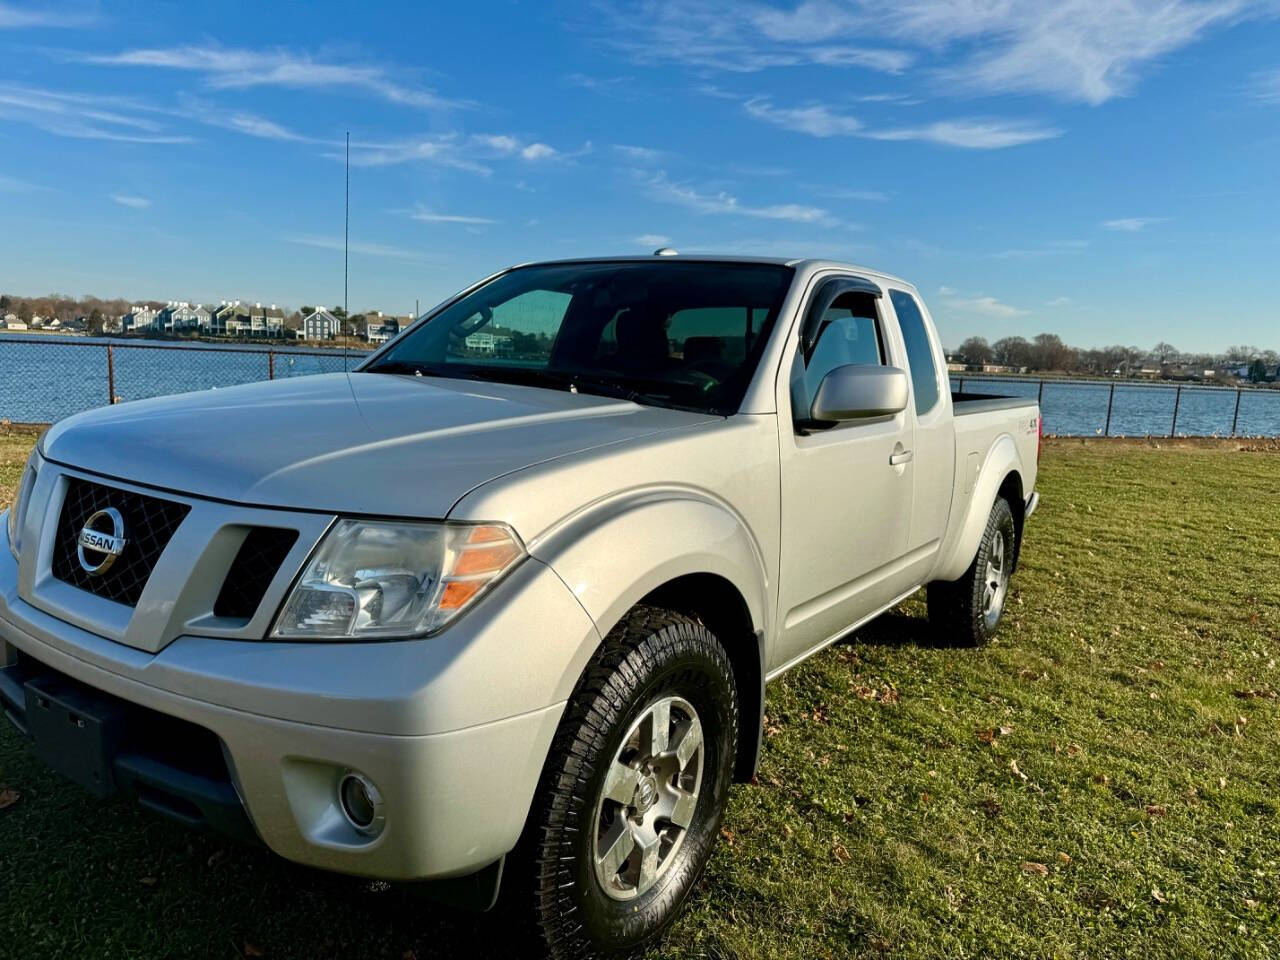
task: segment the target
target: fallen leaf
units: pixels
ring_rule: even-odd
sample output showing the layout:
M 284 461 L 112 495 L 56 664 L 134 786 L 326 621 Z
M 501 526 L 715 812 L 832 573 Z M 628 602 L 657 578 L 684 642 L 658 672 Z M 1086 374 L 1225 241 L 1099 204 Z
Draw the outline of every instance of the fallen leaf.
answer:
M 225 849 L 219 849 L 214 851 L 209 857 L 206 864 L 209 867 L 214 867 L 226 860 L 228 855 Z
M 1242 902 L 1245 907 L 1250 910 L 1255 909 L 1258 905 L 1258 901 L 1248 898 L 1244 898 Z
M 981 741 L 989 745 L 993 743 L 995 738 L 995 734 L 994 729 L 979 729 L 976 733 L 977 738 Z
M 1010 726 L 1001 726 L 997 728 L 996 732 L 999 736 L 1004 737 L 1011 735 L 1015 729 Z
M 17 803 L 21 795 L 16 789 L 6 787 L 0 790 L 0 810 L 10 807 Z
M 243 952 L 245 957 L 263 958 L 265 955 L 262 948 L 253 943 L 245 941 Z
M 1016 759 L 1011 761 L 1010 766 L 1011 771 L 1023 781 L 1026 782 L 1030 779 L 1018 768 Z
M 846 864 L 850 862 L 852 858 L 850 853 L 844 845 L 837 840 L 832 847 L 832 853 L 836 860 L 842 864 Z
M 1064 865 L 1068 865 L 1072 863 L 1072 857 L 1068 854 L 1060 850 L 1057 855 L 1060 862 Z
M 155 886 L 158 882 L 158 878 L 151 876 L 141 877 L 140 882 L 146 886 Z
M 1027 861 L 1022 863 L 1021 868 L 1023 872 L 1030 875 L 1043 876 L 1048 876 L 1049 872 L 1049 868 L 1045 864 L 1036 862 Z
M 1143 809 L 1148 815 L 1156 817 L 1164 817 L 1167 813 L 1167 807 L 1162 804 L 1146 804 Z
M 729 846 L 733 846 L 735 838 L 735 834 L 727 828 L 722 827 L 720 834 L 721 836 Z
M 1153 902 L 1159 905 L 1167 904 L 1167 900 L 1159 889 L 1153 887 L 1151 893 Z
M 984 810 L 989 817 L 995 817 L 999 815 L 1002 809 L 1001 803 L 994 799 L 986 799 L 982 805 Z
M 1077 744 L 1072 744 L 1067 747 L 1067 753 L 1069 757 L 1077 757 L 1082 751 L 1082 747 Z

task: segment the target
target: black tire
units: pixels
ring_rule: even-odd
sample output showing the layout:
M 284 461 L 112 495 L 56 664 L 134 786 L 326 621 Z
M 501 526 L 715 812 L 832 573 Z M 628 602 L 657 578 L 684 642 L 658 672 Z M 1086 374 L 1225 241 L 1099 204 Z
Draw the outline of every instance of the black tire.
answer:
M 687 616 L 642 605 L 632 610 L 611 632 L 582 677 L 560 723 L 530 815 L 528 867 L 534 875 L 509 878 L 533 893 L 533 913 L 549 955 L 556 958 L 629 957 L 637 954 L 672 922 L 703 870 L 718 838 L 735 762 L 739 709 L 731 665 L 721 643 L 705 626 Z M 651 706 L 674 696 L 694 707 L 703 732 L 699 787 L 690 822 L 649 889 L 629 900 L 613 899 L 597 876 L 596 845 L 605 803 L 605 778 L 637 721 L 643 723 Z
M 974 561 L 965 573 L 956 581 L 934 581 L 927 586 L 927 603 L 929 620 L 941 640 L 955 645 L 976 647 L 986 643 L 996 634 L 1008 593 L 1008 582 L 1019 547 L 1016 526 L 1010 504 L 1000 496 L 993 505 Z M 1003 571 L 1004 590 L 993 616 L 987 605 L 988 575 L 994 552 L 998 553 Z

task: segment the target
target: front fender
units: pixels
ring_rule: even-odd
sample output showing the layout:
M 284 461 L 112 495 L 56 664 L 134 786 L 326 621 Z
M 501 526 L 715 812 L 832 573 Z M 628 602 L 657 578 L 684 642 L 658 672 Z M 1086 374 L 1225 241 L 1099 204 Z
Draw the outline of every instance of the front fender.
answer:
M 729 505 L 700 490 L 675 487 L 635 490 L 592 506 L 571 517 L 529 545 L 530 554 L 556 571 L 595 623 L 601 636 L 605 636 L 633 606 L 654 590 L 684 575 L 716 574 L 734 585 L 745 601 L 755 630 L 769 636 L 768 578 L 762 553 L 744 520 Z M 589 649 L 568 665 L 561 688 L 566 698 L 593 651 Z
M 958 579 L 968 569 L 977 553 L 994 502 L 1006 480 L 1013 472 L 1021 475 L 1022 464 L 1015 441 L 1010 434 L 1002 434 L 992 445 L 980 469 L 972 494 L 964 505 L 962 517 L 953 507 L 952 523 L 937 566 L 931 579 L 949 581 Z M 958 500 L 964 495 L 962 478 L 957 476 L 953 498 Z M 963 466 L 964 458 L 957 457 L 957 462 Z

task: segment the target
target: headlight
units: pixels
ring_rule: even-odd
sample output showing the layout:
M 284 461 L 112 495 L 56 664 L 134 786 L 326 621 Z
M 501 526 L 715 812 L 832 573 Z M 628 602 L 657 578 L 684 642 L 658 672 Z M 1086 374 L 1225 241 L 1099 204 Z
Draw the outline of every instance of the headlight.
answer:
M 343 640 L 422 636 L 437 631 L 466 609 L 526 555 L 514 531 L 502 524 L 417 523 L 341 520 L 333 527 L 313 555 L 288 598 L 272 631 L 272 638 Z
M 19 481 L 16 498 L 8 512 L 8 537 L 11 550 L 15 558 L 19 556 L 25 516 L 29 503 L 30 494 L 34 486 L 37 472 L 37 454 L 33 451 L 29 458 Z

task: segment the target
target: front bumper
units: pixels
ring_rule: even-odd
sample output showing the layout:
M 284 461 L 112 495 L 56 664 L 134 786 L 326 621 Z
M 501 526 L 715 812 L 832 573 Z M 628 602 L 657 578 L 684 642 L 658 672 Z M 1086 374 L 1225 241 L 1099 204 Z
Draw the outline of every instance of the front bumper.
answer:
M 568 693 L 599 638 L 592 623 L 555 573 L 537 561 L 527 561 L 463 620 L 435 638 L 394 643 L 328 644 L 259 643 L 182 636 L 154 655 L 96 636 L 31 605 L 18 595 L 17 567 L 0 530 L 0 666 L 21 659 L 32 670 L 46 669 L 129 705 L 192 725 L 215 736 L 224 754 L 228 781 L 255 834 L 275 853 L 299 863 L 344 873 L 400 881 L 462 876 L 490 866 L 512 848 L 519 837 Z M 349 825 L 337 801 L 337 784 L 351 770 L 374 782 L 382 796 L 386 827 L 374 838 Z

